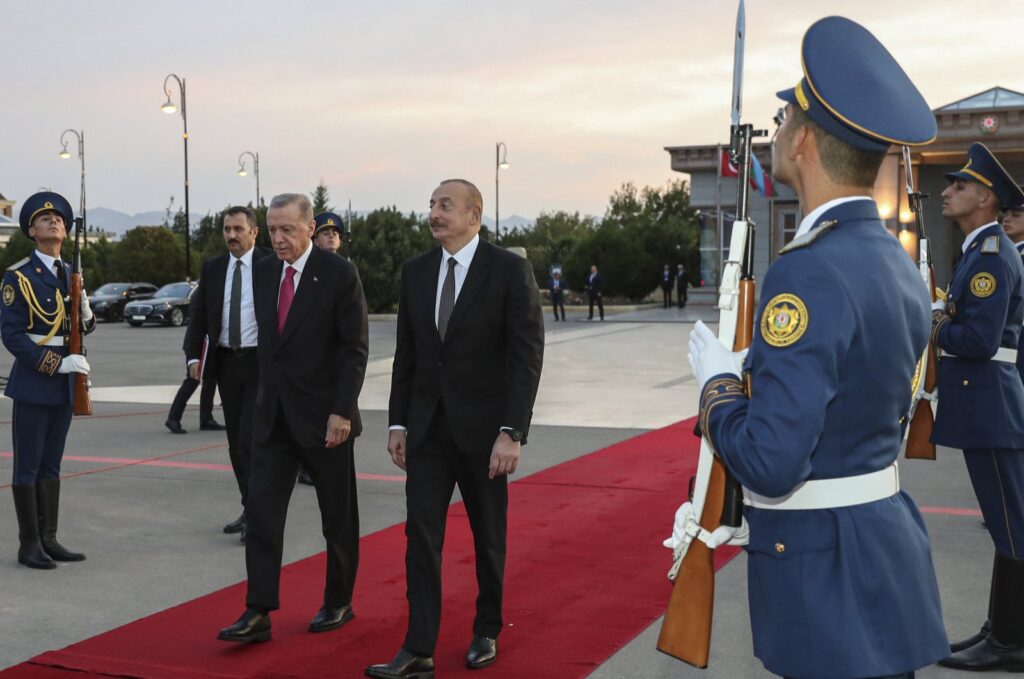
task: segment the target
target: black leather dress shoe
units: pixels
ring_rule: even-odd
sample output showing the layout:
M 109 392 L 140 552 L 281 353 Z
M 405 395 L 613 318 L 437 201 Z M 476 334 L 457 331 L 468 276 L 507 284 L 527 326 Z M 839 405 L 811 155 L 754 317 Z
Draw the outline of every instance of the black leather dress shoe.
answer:
M 496 661 L 497 651 L 496 639 L 484 636 L 474 636 L 466 656 L 466 666 L 470 669 L 479 669 L 492 664 Z
M 239 533 L 245 528 L 246 520 L 246 516 L 245 511 L 235 520 L 223 527 L 223 532 L 228 534 Z
M 227 428 L 216 421 L 211 419 L 200 423 L 200 430 L 207 431 L 219 431 L 224 430 Z
M 308 628 L 309 632 L 323 632 L 336 629 L 344 625 L 355 617 L 351 605 L 342 607 L 322 607 L 311 621 Z
M 434 679 L 434 662 L 432 657 L 419 656 L 406 651 L 403 647 L 390 663 L 373 665 L 365 668 L 366 676 L 382 679 L 401 679 L 405 678 L 420 679 Z
M 300 484 L 312 486 L 314 485 L 313 481 L 311 477 L 308 472 L 304 469 L 300 469 L 297 476 L 297 482 Z
M 975 645 L 955 653 L 938 662 L 942 666 L 959 670 L 978 671 L 1003 670 L 1009 672 L 1024 672 L 1024 646 L 1006 646 L 990 635 Z
M 987 638 L 991 634 L 990 622 L 986 620 L 979 632 L 968 638 L 961 641 L 950 644 L 950 650 L 952 654 L 972 647 Z
M 246 609 L 242 616 L 231 626 L 221 629 L 217 638 L 221 640 L 239 643 L 248 643 L 269 641 L 271 637 L 271 624 L 269 616 L 260 613 L 252 609 Z
M 178 434 L 185 434 L 188 432 L 183 429 L 179 421 L 168 419 L 165 422 L 165 426 L 171 433 Z

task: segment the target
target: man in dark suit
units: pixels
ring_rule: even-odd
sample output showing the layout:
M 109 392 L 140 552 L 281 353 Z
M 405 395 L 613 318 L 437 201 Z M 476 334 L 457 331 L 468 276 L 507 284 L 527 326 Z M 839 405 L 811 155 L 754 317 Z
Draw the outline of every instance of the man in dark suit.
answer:
M 358 274 L 350 261 L 312 246 L 314 219 L 311 203 L 303 194 L 280 194 L 271 201 L 266 218 L 276 258 L 266 257 L 255 265 L 254 289 L 258 338 L 259 376 L 254 415 L 255 423 L 248 496 L 246 558 L 248 585 L 246 610 L 235 624 L 220 631 L 218 639 L 245 643 L 270 639 L 270 611 L 279 608 L 279 585 L 286 512 L 300 462 L 309 473 L 316 489 L 327 546 L 327 571 L 323 605 L 309 625 L 309 632 L 321 632 L 338 628 L 353 618 L 351 600 L 358 563 L 359 526 L 352 441 L 362 430 L 357 400 L 363 382 L 368 354 L 367 307 Z
M 672 292 L 675 285 L 674 275 L 671 272 L 669 264 L 665 264 L 660 277 L 660 286 L 663 292 L 663 308 L 670 308 L 672 305 Z
M 689 283 L 687 270 L 683 264 L 678 264 L 676 275 L 677 299 L 679 308 L 684 308 L 688 300 L 688 296 L 687 291 Z
M 403 646 L 391 662 L 366 668 L 369 677 L 433 677 L 433 655 L 441 617 L 441 551 L 448 507 L 456 484 L 461 492 L 474 536 L 478 594 L 472 641 L 465 660 L 469 668 L 481 668 L 496 661 L 496 639 L 502 627 L 502 593 L 506 549 L 507 475 L 515 471 L 530 422 L 542 365 L 544 334 L 538 288 L 529 261 L 478 238 L 483 204 L 479 190 L 465 179 L 444 180 L 431 196 L 430 229 L 441 247 L 405 262 L 402 272 L 389 418 L 389 452 L 396 466 L 407 471 L 407 591 L 410 621 Z
M 255 263 L 272 252 L 268 249 L 254 247 L 259 228 L 254 211 L 246 206 L 234 206 L 224 212 L 222 233 L 229 252 L 210 258 L 204 262 L 199 283 L 190 303 L 189 325 L 183 342 L 190 379 L 208 384 L 215 382 L 220 392 L 229 444 L 229 456 L 240 492 L 243 511 L 239 518 L 223 527 L 225 533 L 242 533 L 241 542 L 245 542 L 245 511 L 252 443 L 253 413 L 257 387 L 258 367 L 256 352 L 258 335 L 255 312 L 253 271 Z
M 589 305 L 589 315 L 587 320 L 593 320 L 594 305 L 597 304 L 600 316 L 600 320 L 604 321 L 604 312 L 602 295 L 603 279 L 599 272 L 596 265 L 592 265 L 590 272 L 587 277 L 586 283 L 585 287 L 588 295 Z
M 550 285 L 550 296 L 553 306 L 555 321 L 559 321 L 559 310 L 561 310 L 561 320 L 565 322 L 564 286 L 561 279 L 561 272 L 556 270 L 553 274 Z

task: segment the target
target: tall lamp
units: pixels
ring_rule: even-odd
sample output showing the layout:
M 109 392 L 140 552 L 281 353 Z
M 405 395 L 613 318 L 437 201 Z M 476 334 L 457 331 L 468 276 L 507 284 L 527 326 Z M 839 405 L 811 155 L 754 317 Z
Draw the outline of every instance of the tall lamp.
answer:
M 82 219 L 82 226 L 83 244 L 87 245 L 86 199 L 84 147 L 84 131 L 79 131 L 70 128 L 61 133 L 60 142 L 62 145 L 62 149 L 59 153 L 59 157 L 63 159 L 68 159 L 72 156 L 68 148 L 68 143 L 65 139 L 69 133 L 76 137 L 78 144 L 78 157 L 80 161 L 81 177 L 80 200 L 80 208 L 79 213 Z M 73 225 L 65 225 L 69 228 Z
M 185 213 L 184 228 L 186 263 L 186 280 L 191 280 L 190 233 L 189 189 L 188 166 L 188 141 L 186 95 L 186 81 L 175 74 L 171 73 L 165 77 L 163 88 L 167 99 L 160 109 L 168 114 L 173 114 L 177 109 L 172 101 L 171 92 L 168 88 L 168 82 L 173 78 L 178 84 L 180 95 L 181 111 L 184 127 L 183 135 L 184 145 L 184 207 Z
M 497 142 L 496 147 L 495 178 L 495 240 L 496 244 L 500 244 L 501 235 L 500 228 L 499 195 L 499 184 L 500 170 L 509 168 L 509 164 L 507 161 L 507 145 L 503 142 Z
M 253 172 L 255 177 L 256 183 L 257 200 L 255 206 L 257 211 L 259 211 L 261 194 L 260 195 L 259 164 L 259 155 L 250 151 L 243 151 L 240 155 L 238 160 L 239 164 L 238 175 L 244 178 L 248 173 L 245 166 L 244 156 L 249 155 L 253 160 Z

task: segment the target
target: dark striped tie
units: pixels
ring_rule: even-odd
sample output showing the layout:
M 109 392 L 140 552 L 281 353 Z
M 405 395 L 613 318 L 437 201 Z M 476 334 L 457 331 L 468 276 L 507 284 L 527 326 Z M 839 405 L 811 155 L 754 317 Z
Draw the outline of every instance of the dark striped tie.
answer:
M 454 269 L 457 262 L 454 257 L 448 258 L 448 270 L 441 291 L 440 302 L 438 316 L 438 330 L 441 340 L 444 341 L 449 321 L 455 304 L 455 278 Z
M 229 308 L 229 323 L 228 327 L 229 345 L 230 349 L 237 349 L 241 347 L 241 308 L 242 286 L 242 263 L 240 259 L 236 259 L 232 280 Z

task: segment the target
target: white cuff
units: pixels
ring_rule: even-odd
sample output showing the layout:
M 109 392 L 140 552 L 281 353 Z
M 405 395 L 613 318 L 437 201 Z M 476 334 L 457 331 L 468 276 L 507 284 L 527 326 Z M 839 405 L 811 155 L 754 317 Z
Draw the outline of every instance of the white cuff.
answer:
M 389 426 L 389 431 L 407 431 L 406 427 L 402 425 L 393 425 Z

